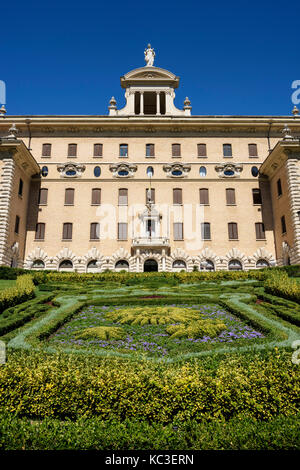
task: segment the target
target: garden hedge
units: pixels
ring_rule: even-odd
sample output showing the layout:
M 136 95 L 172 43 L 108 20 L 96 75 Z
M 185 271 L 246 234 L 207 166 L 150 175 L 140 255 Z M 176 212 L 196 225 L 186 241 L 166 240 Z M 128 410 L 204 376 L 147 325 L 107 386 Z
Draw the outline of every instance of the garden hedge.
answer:
M 298 365 L 291 363 L 291 351 L 275 350 L 271 352 L 239 355 L 233 354 L 225 355 L 217 361 L 213 356 L 206 359 L 174 364 L 160 363 L 156 364 L 145 361 L 133 361 L 125 359 L 98 359 L 91 357 L 78 357 L 72 354 L 68 355 L 26 351 L 13 353 L 9 350 L 8 363 L 0 368 L 0 411 L 40 419 L 48 417 L 61 419 L 97 416 L 101 419 L 122 421 L 126 418 L 161 423 L 181 422 L 192 419 L 199 421 L 211 421 L 217 419 L 227 420 L 242 414 L 261 420 L 268 420 L 280 415 L 294 416 L 299 412 L 300 370 Z
M 5 289 L 0 292 L 0 314 L 6 309 L 13 306 L 21 303 L 33 298 L 35 294 L 34 292 L 35 288 L 32 278 L 30 274 L 24 274 L 26 275 L 19 276 L 16 281 L 16 286 Z

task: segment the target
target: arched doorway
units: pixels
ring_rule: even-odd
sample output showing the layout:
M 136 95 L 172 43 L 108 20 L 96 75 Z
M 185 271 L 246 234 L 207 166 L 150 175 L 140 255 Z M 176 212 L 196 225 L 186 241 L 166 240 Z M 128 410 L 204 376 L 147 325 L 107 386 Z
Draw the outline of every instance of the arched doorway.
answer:
M 73 270 L 73 263 L 69 260 L 63 260 L 59 265 L 59 271 L 64 272 L 68 272 Z
M 145 261 L 144 266 L 144 272 L 157 272 L 158 270 L 158 264 L 156 260 L 153 259 L 149 259 Z
M 127 260 L 119 260 L 115 265 L 115 271 L 119 272 L 120 271 L 129 271 L 129 264 Z

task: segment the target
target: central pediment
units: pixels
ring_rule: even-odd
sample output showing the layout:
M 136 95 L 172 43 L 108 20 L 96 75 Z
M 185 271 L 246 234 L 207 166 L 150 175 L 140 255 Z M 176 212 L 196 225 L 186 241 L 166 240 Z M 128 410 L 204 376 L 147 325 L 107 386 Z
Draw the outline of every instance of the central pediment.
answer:
M 171 72 L 157 67 L 151 66 L 145 66 L 131 71 L 120 78 L 122 88 L 126 88 L 130 86 L 139 86 L 143 84 L 154 85 L 164 85 L 169 86 L 173 88 L 177 88 L 179 83 L 179 78 Z

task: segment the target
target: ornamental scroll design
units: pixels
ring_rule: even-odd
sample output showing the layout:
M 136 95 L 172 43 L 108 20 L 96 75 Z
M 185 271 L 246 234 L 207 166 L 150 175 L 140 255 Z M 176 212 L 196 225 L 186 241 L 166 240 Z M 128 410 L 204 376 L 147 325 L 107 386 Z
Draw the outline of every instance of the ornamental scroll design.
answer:
M 191 169 L 191 165 L 187 164 L 178 163 L 175 163 L 171 164 L 167 164 L 163 166 L 163 170 L 167 173 L 167 177 L 174 178 L 182 178 L 187 177 L 187 176 Z
M 219 178 L 239 178 L 240 174 L 243 170 L 243 166 L 242 164 L 230 163 L 227 164 L 223 163 L 225 164 L 220 164 L 215 166 L 215 169 L 218 174 Z
M 60 174 L 61 179 L 62 178 L 77 178 L 82 176 L 82 174 L 85 170 L 85 165 L 78 163 L 63 163 L 65 164 L 61 164 L 57 165 L 57 169 Z
M 113 177 L 118 178 L 129 178 L 134 176 L 134 174 L 137 170 L 137 165 L 133 164 L 124 163 L 120 163 L 118 164 L 111 164 L 109 168 L 112 173 Z

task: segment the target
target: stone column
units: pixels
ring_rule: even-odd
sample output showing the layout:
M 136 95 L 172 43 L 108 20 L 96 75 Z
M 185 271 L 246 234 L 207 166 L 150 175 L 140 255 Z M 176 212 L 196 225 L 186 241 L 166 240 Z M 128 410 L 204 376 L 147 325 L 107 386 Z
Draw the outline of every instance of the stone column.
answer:
M 3 159 L 3 165 L 0 177 L 0 265 L 10 266 L 10 256 L 8 242 L 8 237 L 10 226 L 10 224 L 15 222 L 10 220 L 11 204 L 12 191 L 13 187 L 13 183 L 15 164 L 12 155 L 9 154 L 9 152 L 5 152 L 5 155 Z
M 293 226 L 294 244 L 290 253 L 291 259 L 291 264 L 300 264 L 300 219 L 299 215 L 300 211 L 300 152 L 295 155 L 295 153 L 288 155 L 288 158 L 286 164 L 287 180 L 289 192 L 290 206 L 291 217 Z
M 142 90 L 140 93 L 140 115 L 144 115 L 144 93 Z
M 160 109 L 160 92 L 156 92 L 156 115 L 160 115 L 161 114 Z

